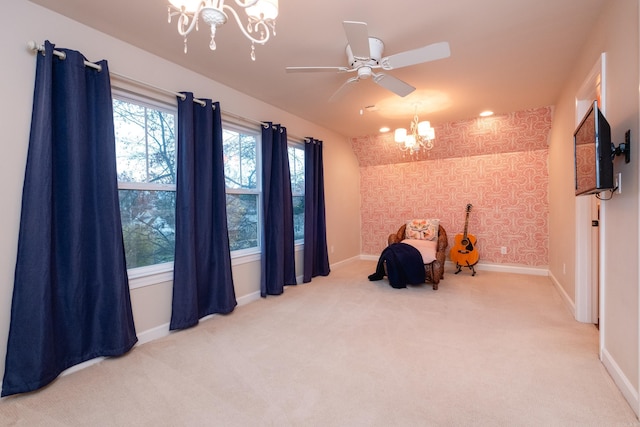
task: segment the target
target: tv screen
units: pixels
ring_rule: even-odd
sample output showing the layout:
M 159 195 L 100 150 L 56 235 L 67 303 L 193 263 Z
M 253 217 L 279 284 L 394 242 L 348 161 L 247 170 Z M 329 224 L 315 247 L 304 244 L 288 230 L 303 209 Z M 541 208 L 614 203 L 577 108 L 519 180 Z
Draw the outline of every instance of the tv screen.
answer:
M 614 188 L 613 163 L 611 144 L 611 132 L 610 127 L 595 101 L 577 128 L 574 133 L 575 175 L 575 195 L 594 194 Z

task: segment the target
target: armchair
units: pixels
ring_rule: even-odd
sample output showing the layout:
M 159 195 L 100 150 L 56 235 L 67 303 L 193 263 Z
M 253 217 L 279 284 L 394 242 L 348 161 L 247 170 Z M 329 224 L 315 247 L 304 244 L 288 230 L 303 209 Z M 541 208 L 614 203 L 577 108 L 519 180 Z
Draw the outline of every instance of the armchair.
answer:
M 446 249 L 448 245 L 448 238 L 445 230 L 440 224 L 439 226 L 435 260 L 425 265 L 426 281 L 431 282 L 434 290 L 437 290 L 439 282 L 443 278 L 446 255 Z M 390 234 L 388 238 L 388 244 L 399 243 L 406 239 L 406 224 L 403 224 L 396 233 Z

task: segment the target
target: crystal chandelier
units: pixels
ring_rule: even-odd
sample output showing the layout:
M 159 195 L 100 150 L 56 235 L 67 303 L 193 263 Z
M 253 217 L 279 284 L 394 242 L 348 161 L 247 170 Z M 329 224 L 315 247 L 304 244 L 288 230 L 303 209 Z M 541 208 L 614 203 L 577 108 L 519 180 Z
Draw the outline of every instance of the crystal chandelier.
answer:
M 399 128 L 395 130 L 394 139 L 398 144 L 399 148 L 403 151 L 409 151 L 411 155 L 417 152 L 421 149 L 429 150 L 433 148 L 433 141 L 435 138 L 435 133 L 434 128 L 432 128 L 429 121 L 418 121 L 417 108 L 410 126 L 409 134 L 406 128 Z
M 205 24 L 209 25 L 211 30 L 211 37 L 209 46 L 211 50 L 216 50 L 215 36 L 217 27 L 226 23 L 228 19 L 227 12 L 233 15 L 241 31 L 251 42 L 251 59 L 255 61 L 255 43 L 264 45 L 269 39 L 272 33 L 275 37 L 275 20 L 278 15 L 278 0 L 234 0 L 236 5 L 244 10 L 248 18 L 248 22 L 245 27 L 236 11 L 230 6 L 225 4 L 225 0 L 168 0 L 172 3 L 168 7 L 168 22 L 171 23 L 173 16 L 179 16 L 177 29 L 179 34 L 184 37 L 184 52 L 187 53 L 187 37 L 194 29 L 198 31 L 198 23 L 200 16 Z

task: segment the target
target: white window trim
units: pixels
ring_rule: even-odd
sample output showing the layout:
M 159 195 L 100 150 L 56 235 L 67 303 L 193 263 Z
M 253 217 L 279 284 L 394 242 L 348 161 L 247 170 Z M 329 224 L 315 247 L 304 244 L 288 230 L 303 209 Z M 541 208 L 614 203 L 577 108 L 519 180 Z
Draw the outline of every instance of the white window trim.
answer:
M 252 253 L 239 253 L 237 252 L 247 251 L 245 250 L 240 250 L 231 252 L 231 258 L 232 266 L 241 265 L 251 263 L 260 260 L 262 255 L 262 251 L 255 251 Z
M 146 266 L 127 269 L 130 290 L 155 285 L 173 280 L 173 276 L 174 262 L 167 262 Z M 112 97 L 121 101 L 133 103 L 147 107 L 157 109 L 175 115 L 177 121 L 177 105 L 173 105 L 144 95 L 138 95 L 116 87 L 112 87 Z M 167 191 L 176 191 L 176 184 L 149 183 L 129 182 L 118 181 L 118 190 Z
M 155 285 L 173 280 L 173 276 L 174 262 L 168 262 L 166 263 L 156 264 L 148 266 L 128 269 L 127 271 L 129 279 L 129 289 L 135 289 Z
M 230 251 L 232 260 L 232 265 L 238 265 L 256 261 L 260 259 L 262 251 L 263 203 L 262 178 L 262 159 L 261 155 L 262 151 L 261 147 L 262 143 L 261 135 L 261 130 L 223 119 L 222 124 L 223 129 L 247 135 L 251 135 L 255 137 L 256 141 L 256 190 L 241 188 L 229 188 L 225 186 L 225 194 L 238 195 L 246 194 L 249 195 L 256 195 L 258 199 L 257 204 L 257 216 L 258 220 L 257 225 L 258 232 L 257 241 L 257 247 L 235 250 Z
M 176 191 L 176 184 L 146 183 L 130 182 L 126 182 L 118 181 L 118 190 L 131 190 L 154 191 Z
M 288 147 L 289 147 L 301 150 L 304 155 L 304 143 L 302 143 L 295 141 L 289 140 L 288 143 Z M 296 239 L 294 242 L 295 246 L 297 251 L 299 247 L 303 248 L 304 244 L 304 237 L 301 239 Z M 304 197 L 305 193 L 303 192 L 301 193 L 292 191 L 292 196 L 295 197 Z
M 128 269 L 129 286 L 131 290 L 173 281 L 174 262 L 169 262 Z M 228 194 L 254 194 L 258 196 L 258 231 L 263 226 L 262 209 L 263 197 L 261 171 L 262 166 L 261 149 L 261 135 L 260 130 L 226 120 L 222 122 L 223 128 L 246 134 L 255 135 L 257 143 L 256 150 L 257 172 L 258 182 L 256 191 L 244 189 L 225 189 Z M 177 115 L 177 107 L 166 102 L 143 95 L 135 94 L 123 89 L 112 87 L 113 97 L 122 100 L 137 103 L 172 113 Z M 240 265 L 260 261 L 262 256 L 262 232 L 258 234 L 258 246 L 253 248 L 230 251 L 232 266 Z M 132 190 L 176 191 L 176 184 L 138 183 L 119 182 L 118 189 Z M 304 251 L 304 240 L 295 240 L 295 252 Z M 303 145 L 293 141 L 289 141 L 289 145 L 303 149 Z

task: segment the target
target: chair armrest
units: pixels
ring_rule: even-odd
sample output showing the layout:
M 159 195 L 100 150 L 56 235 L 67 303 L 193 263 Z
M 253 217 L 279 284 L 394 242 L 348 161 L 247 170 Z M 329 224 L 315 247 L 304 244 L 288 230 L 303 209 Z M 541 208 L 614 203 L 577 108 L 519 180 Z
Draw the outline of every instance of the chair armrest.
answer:
M 432 267 L 431 272 L 429 279 L 434 283 L 434 289 L 438 289 L 438 284 L 441 279 L 443 279 L 445 262 L 447 253 L 446 254 L 446 249 L 448 246 L 448 237 L 446 232 L 442 226 L 439 226 L 438 239 L 436 256 L 436 260 L 432 263 Z
M 448 246 L 448 238 L 447 234 L 445 230 L 442 226 L 439 226 L 438 237 L 437 251 L 440 252 L 444 252 Z
M 397 232 L 389 235 L 388 240 L 388 245 L 390 245 L 394 243 L 399 243 L 403 240 L 404 240 L 406 228 L 406 224 L 403 224 Z

